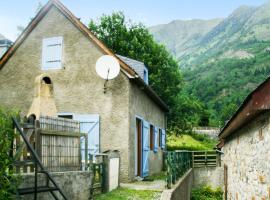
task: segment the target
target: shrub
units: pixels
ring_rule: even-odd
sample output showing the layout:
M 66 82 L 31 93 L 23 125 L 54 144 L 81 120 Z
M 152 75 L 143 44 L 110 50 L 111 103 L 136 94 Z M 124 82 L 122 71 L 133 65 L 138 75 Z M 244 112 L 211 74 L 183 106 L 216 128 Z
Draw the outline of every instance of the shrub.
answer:
M 221 188 L 212 189 L 211 186 L 201 186 L 203 187 L 196 188 L 192 190 L 192 195 L 191 200 L 222 200 L 223 198 L 223 190 L 222 192 Z
M 18 183 L 18 178 L 15 177 L 13 173 L 13 161 L 11 157 L 10 156 L 11 146 L 13 141 L 14 135 L 13 124 L 10 116 L 17 115 L 17 112 L 8 110 L 0 107 L 0 200 L 8 199 L 12 199 L 12 195 L 15 193 Z

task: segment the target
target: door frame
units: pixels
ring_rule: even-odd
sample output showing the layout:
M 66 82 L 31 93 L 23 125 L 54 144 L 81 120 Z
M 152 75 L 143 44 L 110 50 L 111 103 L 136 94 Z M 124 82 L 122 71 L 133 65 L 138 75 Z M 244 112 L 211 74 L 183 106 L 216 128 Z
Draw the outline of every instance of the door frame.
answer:
M 135 162 L 134 161 L 135 166 L 134 175 L 142 177 L 142 161 L 143 163 L 142 156 L 143 151 L 142 137 L 143 125 L 143 121 L 144 121 L 142 117 L 135 115 L 135 139 L 134 146 Z M 137 120 L 140 120 L 141 124 L 140 131 L 140 149 L 140 161 L 138 156 L 139 148 L 138 150 L 139 144 L 138 137 L 139 139 L 137 124 Z M 140 170 L 139 172 L 138 166 L 140 163 Z
M 74 116 L 78 115 L 79 116 L 84 116 L 82 115 L 89 116 L 93 115 L 99 116 L 99 139 L 98 143 L 99 141 L 99 146 L 98 151 L 101 152 L 100 149 L 101 151 L 101 139 L 100 124 L 100 115 L 98 114 L 92 114 L 86 113 L 88 114 L 84 113 L 85 114 L 80 113 L 66 112 L 59 112 L 61 113 L 57 113 L 58 118 L 60 116 L 66 116 L 64 115 L 68 116 L 72 116 L 72 119 L 74 119 Z

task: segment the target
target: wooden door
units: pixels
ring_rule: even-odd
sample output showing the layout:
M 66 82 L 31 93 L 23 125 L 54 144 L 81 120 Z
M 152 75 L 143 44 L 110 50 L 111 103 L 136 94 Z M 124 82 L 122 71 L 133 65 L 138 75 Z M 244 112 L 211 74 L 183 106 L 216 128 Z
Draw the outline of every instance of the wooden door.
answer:
M 141 176 L 142 168 L 141 170 L 142 162 L 142 122 L 141 120 L 137 118 L 136 120 L 136 124 L 137 140 L 137 176 Z

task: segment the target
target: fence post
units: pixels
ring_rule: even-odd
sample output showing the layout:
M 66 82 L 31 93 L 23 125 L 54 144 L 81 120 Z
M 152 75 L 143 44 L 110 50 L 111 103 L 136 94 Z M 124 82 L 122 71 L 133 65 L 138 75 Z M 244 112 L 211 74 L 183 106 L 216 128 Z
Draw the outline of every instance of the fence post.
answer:
M 85 134 L 85 171 L 87 169 L 88 163 L 88 136 L 89 135 Z

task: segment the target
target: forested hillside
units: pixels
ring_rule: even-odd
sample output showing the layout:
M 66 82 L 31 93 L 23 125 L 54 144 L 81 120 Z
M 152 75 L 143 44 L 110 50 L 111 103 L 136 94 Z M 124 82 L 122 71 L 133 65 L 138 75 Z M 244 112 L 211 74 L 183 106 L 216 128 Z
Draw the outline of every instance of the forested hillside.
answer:
M 166 37 L 161 38 L 161 35 L 166 36 L 161 29 L 157 34 L 152 27 L 150 30 L 156 39 L 167 47 L 176 57 L 183 72 L 186 83 L 184 89 L 185 93 L 197 97 L 204 105 L 204 111 L 202 115 L 204 125 L 208 125 L 208 118 L 210 125 L 223 125 L 230 117 L 244 99 L 247 94 L 255 89 L 257 85 L 270 75 L 270 2 L 259 7 L 254 7 L 242 6 L 234 11 L 233 13 L 201 36 L 197 38 L 196 44 L 180 52 L 175 52 L 168 43 Z M 171 43 L 178 43 L 178 38 L 171 38 Z M 176 29 L 180 35 L 187 30 Z M 167 32 L 165 25 L 163 25 L 163 31 Z

